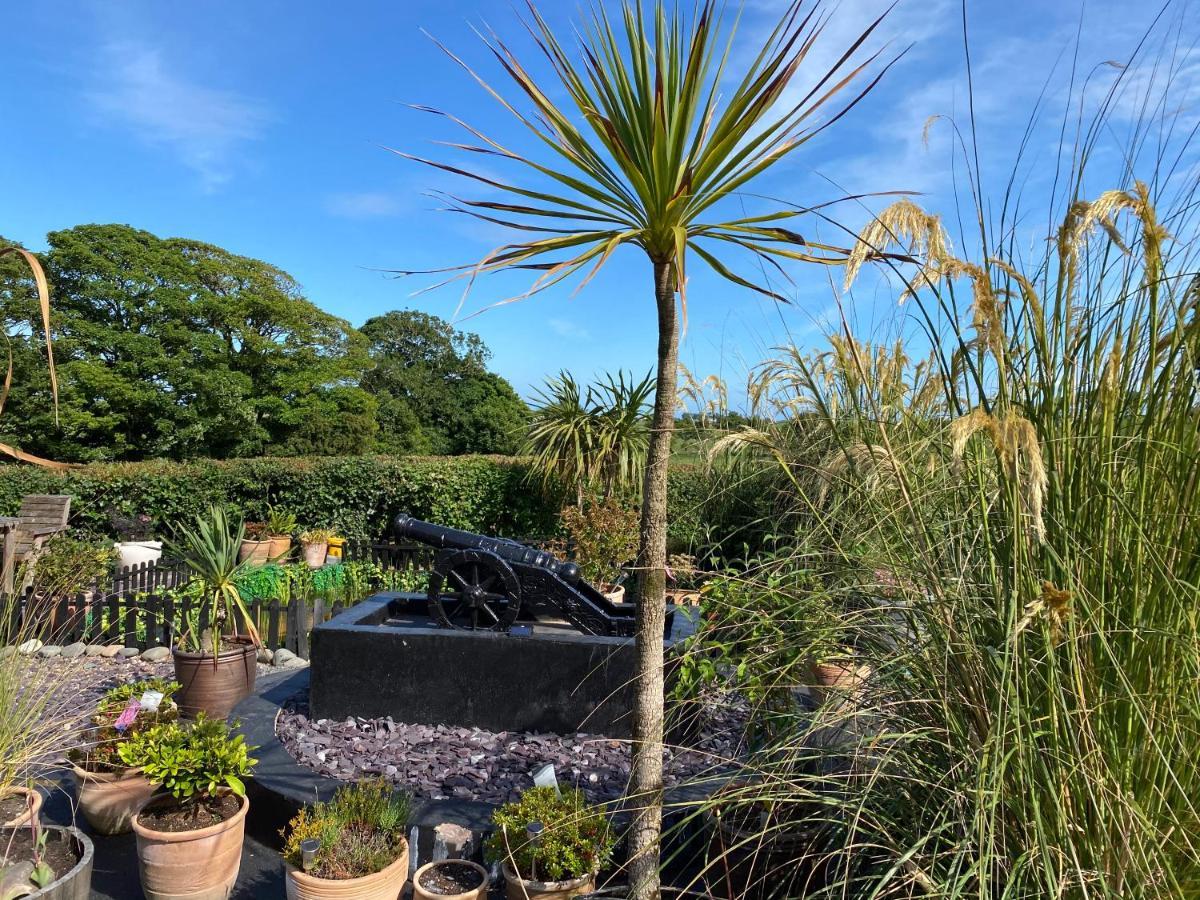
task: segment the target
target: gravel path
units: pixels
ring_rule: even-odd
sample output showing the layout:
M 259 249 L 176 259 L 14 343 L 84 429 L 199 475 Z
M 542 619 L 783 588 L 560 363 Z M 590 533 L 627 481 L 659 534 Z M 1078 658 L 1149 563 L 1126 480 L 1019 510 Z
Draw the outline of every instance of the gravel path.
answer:
M 277 722 L 277 734 L 293 757 L 319 773 L 347 781 L 381 775 L 419 798 L 463 798 L 503 804 L 533 785 L 530 773 L 548 762 L 554 765 L 560 784 L 578 786 L 592 802 L 615 800 L 625 791 L 630 769 L 630 742 L 584 733 L 562 735 L 487 731 L 473 728 L 398 723 L 390 719 L 309 720 L 306 693 L 286 703 Z M 746 719 L 745 706 L 728 697 L 714 697 L 705 704 L 697 737 L 689 747 L 669 748 L 663 753 L 668 787 L 723 768 L 740 755 Z

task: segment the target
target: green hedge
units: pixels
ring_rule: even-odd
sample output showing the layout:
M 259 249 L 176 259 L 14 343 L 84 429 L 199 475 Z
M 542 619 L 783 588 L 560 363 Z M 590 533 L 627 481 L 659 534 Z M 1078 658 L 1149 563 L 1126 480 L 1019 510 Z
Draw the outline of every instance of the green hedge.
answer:
M 522 460 L 502 457 L 374 457 L 272 458 L 220 461 L 124 463 L 90 465 L 60 473 L 28 466 L 0 465 L 0 514 L 15 514 L 23 495 L 31 493 L 63 493 L 72 495 L 72 525 L 94 535 L 111 535 L 108 512 L 111 507 L 126 515 L 144 513 L 154 518 L 159 530 L 191 518 L 213 502 L 227 503 L 251 520 L 264 518 L 268 504 L 294 512 L 303 526 L 333 526 L 352 538 L 384 538 L 391 520 L 399 511 L 458 528 L 514 535 L 547 534 L 556 527 L 555 505 L 525 484 L 526 465 Z
M 197 514 L 212 502 L 226 503 L 250 520 L 262 520 L 269 504 L 295 513 L 303 526 L 333 526 L 352 539 L 385 539 L 391 521 L 400 511 L 446 525 L 486 533 L 519 536 L 549 535 L 556 531 L 559 504 L 526 483 L 527 463 L 519 458 L 484 456 L 434 457 L 360 457 L 292 458 L 271 457 L 247 460 L 94 464 L 60 473 L 25 465 L 0 465 L 0 515 L 15 515 L 23 495 L 33 493 L 63 493 L 72 495 L 72 525 L 88 535 L 111 537 L 108 509 L 115 509 L 125 516 L 144 513 L 154 518 L 159 534 Z M 693 551 L 732 539 L 739 544 L 747 525 L 764 517 L 762 484 L 731 483 L 696 466 L 682 466 L 671 470 L 669 490 L 670 539 L 673 551 Z

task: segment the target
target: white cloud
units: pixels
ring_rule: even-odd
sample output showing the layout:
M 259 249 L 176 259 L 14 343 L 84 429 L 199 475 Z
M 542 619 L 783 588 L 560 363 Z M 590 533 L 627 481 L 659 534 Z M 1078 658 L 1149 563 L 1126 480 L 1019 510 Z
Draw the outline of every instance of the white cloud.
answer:
M 585 328 L 572 321 L 560 318 L 551 318 L 547 323 L 551 330 L 560 337 L 581 341 L 586 341 L 591 340 L 591 333 Z
M 406 206 L 395 194 L 379 191 L 337 193 L 329 195 L 325 201 L 326 210 L 336 216 L 354 219 L 389 217 L 399 214 Z
M 199 175 L 203 189 L 211 191 L 228 182 L 237 166 L 237 157 L 246 143 L 258 139 L 272 117 L 263 104 L 232 91 L 213 88 L 191 81 L 174 65 L 165 61 L 162 50 L 133 41 L 123 40 L 109 43 L 102 50 L 103 61 L 97 77 L 98 85 L 87 92 L 88 98 L 110 124 L 128 129 L 136 138 L 150 145 L 164 147 Z

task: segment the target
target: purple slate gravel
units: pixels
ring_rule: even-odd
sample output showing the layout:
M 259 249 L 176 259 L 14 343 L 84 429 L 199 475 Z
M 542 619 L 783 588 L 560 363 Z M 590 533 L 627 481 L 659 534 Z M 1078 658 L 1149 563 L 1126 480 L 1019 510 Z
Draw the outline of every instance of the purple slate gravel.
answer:
M 463 798 L 495 803 L 511 801 L 533 784 L 530 773 L 548 762 L 554 765 L 559 784 L 579 787 L 591 802 L 619 799 L 628 783 L 630 764 L 630 742 L 587 733 L 545 734 L 518 732 L 491 732 L 475 728 L 399 723 L 389 718 L 375 719 L 351 718 L 341 721 L 308 719 L 307 694 L 300 694 L 285 703 L 277 722 L 277 735 L 294 758 L 320 774 L 344 780 L 383 776 L 418 798 Z M 746 717 L 745 705 L 735 697 L 707 697 L 700 713 L 697 734 L 688 747 L 670 747 L 664 751 L 665 780 L 668 787 L 725 769 L 742 754 Z

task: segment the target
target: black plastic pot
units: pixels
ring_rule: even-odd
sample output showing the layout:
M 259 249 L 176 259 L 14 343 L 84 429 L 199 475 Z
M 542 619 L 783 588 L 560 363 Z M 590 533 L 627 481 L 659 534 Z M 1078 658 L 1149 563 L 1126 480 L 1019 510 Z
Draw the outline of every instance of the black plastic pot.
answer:
M 68 841 L 72 843 L 78 858 L 76 865 L 47 886 L 27 896 L 32 900 L 89 900 L 91 893 L 91 884 L 94 850 L 93 844 L 85 834 L 73 827 L 42 825 L 41 829 L 46 832 L 48 842 Z M 0 842 L 4 842 L 16 829 L 5 828 L 0 830 Z

